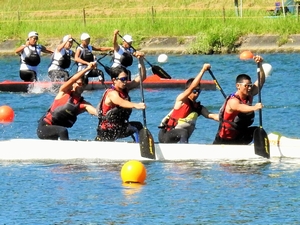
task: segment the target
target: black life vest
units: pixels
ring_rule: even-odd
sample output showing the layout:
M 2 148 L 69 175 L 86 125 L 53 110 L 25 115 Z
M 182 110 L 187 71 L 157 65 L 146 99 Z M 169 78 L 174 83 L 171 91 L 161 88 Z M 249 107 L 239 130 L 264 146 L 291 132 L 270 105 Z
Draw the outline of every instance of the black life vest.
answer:
M 93 62 L 94 60 L 94 56 L 91 49 L 90 50 L 89 46 L 85 48 L 84 49 L 81 45 L 80 48 L 82 49 L 80 58 L 85 61 L 89 62 Z
M 131 50 L 127 50 L 122 46 L 120 46 L 120 48 L 123 52 L 120 56 L 120 58 L 119 59 L 115 57 L 113 57 L 113 60 L 115 63 L 119 63 L 121 66 L 126 68 L 127 67 L 131 66 L 133 63 L 133 57 L 130 51 Z
M 120 61 L 121 65 L 123 65 L 125 67 L 131 66 L 133 63 L 133 58 L 131 54 L 127 52 L 124 52 L 121 56 Z
M 107 114 L 103 115 L 103 107 L 107 107 L 108 110 L 108 106 L 104 106 L 104 101 L 108 92 L 114 90 L 114 87 L 113 87 L 109 89 L 104 93 L 98 109 L 99 113 L 98 118 L 99 116 L 99 123 L 98 125 L 103 129 L 115 127 L 114 128 L 122 129 L 120 128 L 126 128 L 125 124 L 127 123 L 132 112 L 132 108 L 123 108 L 119 106 L 115 106 L 109 107 L 109 110 L 105 113 Z M 127 92 L 119 92 L 120 97 L 129 101 L 130 101 L 130 97 Z
M 29 51 L 29 55 L 28 53 L 24 59 L 24 61 L 27 65 L 34 66 L 38 66 L 40 64 L 41 58 L 40 60 L 40 55 L 38 53 L 36 49 L 36 46 L 34 46 L 35 50 L 32 50 L 28 47 L 27 47 Z
M 83 101 L 83 97 L 81 97 L 77 104 L 74 104 L 73 102 L 73 98 L 71 95 L 66 103 L 59 106 L 52 111 L 51 110 L 51 106 L 49 110 L 48 109 L 48 113 L 45 117 L 46 119 L 50 121 L 52 125 L 57 125 L 61 126 L 68 127 L 68 128 L 73 126 L 77 119 L 77 117 L 79 110 L 79 106 L 82 101 Z M 51 116 L 48 115 L 51 114 Z
M 64 69 L 69 68 L 71 64 L 71 57 L 70 52 L 72 51 L 68 50 L 65 50 L 65 54 L 63 55 L 62 56 L 59 60 L 57 60 L 59 66 Z

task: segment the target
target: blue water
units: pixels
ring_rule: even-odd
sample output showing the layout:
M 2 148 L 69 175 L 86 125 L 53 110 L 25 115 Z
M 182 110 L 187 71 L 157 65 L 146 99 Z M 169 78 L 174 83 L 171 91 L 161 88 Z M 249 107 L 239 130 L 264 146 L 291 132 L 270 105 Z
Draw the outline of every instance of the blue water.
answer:
M 271 163 L 227 162 L 214 163 L 210 162 L 145 162 L 147 173 L 146 186 L 123 186 L 120 177 L 120 171 L 124 162 L 43 162 L 39 163 L 21 162 L 0 162 L 0 174 L 2 181 L 0 187 L 0 224 L 300 224 L 298 209 L 300 206 L 299 181 L 300 163 L 293 160 L 279 160 Z M 298 121 L 300 105 L 299 100 L 300 79 L 299 54 L 262 54 L 266 62 L 271 64 L 273 68 L 272 75 L 268 77 L 262 92 L 262 101 L 265 106 L 263 110 L 263 126 L 267 133 L 277 131 L 288 137 L 300 137 Z M 235 55 L 196 56 L 198 55 L 181 56 L 169 55 L 168 63 L 160 65 L 174 78 L 192 78 L 201 70 L 203 63 L 211 63 L 213 72 L 227 95 L 235 91 L 235 77 L 240 73 L 248 73 L 254 82 L 257 78 L 255 62 L 242 61 Z M 0 139 L 21 138 L 36 138 L 37 121 L 47 109 L 55 97 L 55 92 L 42 92 L 36 91 L 32 93 L 0 93 L 0 105 L 10 105 L 15 111 L 14 123 L 0 126 Z M 157 142 L 158 127 L 160 121 L 173 106 L 175 98 L 182 91 L 178 89 L 145 89 L 147 126 Z M 79 116 L 76 124 L 69 131 L 71 139 L 94 139 L 96 133 L 97 119 L 85 113 Z M 191 143 L 212 143 L 218 126 L 216 122 L 199 117 L 197 124 L 197 128 L 190 140 Z M 0 57 L 1 80 L 19 80 L 19 59 L 15 57 Z M 212 112 L 217 112 L 224 101 L 222 94 L 217 91 L 203 91 L 198 99 Z M 83 97 L 96 106 L 101 97 L 103 90 L 85 92 Z M 46 80 L 47 68 L 50 59 L 46 56 L 42 58 L 39 80 Z M 136 90 L 131 93 L 132 101 L 137 102 L 141 101 L 140 91 Z M 131 119 L 142 121 L 142 112 L 134 109 Z M 155 56 L 147 56 L 148 61 L 158 65 Z M 104 58 L 102 63 L 109 65 L 109 58 Z M 131 68 L 133 74 L 137 74 L 136 65 Z M 207 72 L 202 79 L 212 79 Z M 41 145 L 41 152 L 48 147 Z M 258 113 L 254 123 L 258 125 Z M 152 74 L 150 68 L 148 74 Z

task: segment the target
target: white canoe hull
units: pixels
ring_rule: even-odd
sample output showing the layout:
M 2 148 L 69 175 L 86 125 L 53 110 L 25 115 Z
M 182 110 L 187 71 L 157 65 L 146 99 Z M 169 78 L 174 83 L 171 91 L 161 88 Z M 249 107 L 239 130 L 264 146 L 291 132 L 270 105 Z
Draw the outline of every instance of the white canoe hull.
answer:
M 57 141 L 33 139 L 13 139 L 8 140 L 0 141 L 0 160 L 17 161 L 25 161 L 66 160 L 118 160 L 122 161 L 127 160 L 149 160 L 149 159 L 141 157 L 139 143 L 113 142 L 78 141 Z M 164 161 L 167 160 L 175 161 L 180 160 L 207 160 L 211 161 L 222 160 L 241 160 L 262 159 L 262 157 L 254 154 L 254 145 L 220 145 L 198 144 L 155 144 L 156 160 Z M 278 140 L 278 136 L 269 134 L 270 144 L 271 159 L 281 157 L 296 158 L 300 158 L 300 139 L 293 139 L 282 137 Z

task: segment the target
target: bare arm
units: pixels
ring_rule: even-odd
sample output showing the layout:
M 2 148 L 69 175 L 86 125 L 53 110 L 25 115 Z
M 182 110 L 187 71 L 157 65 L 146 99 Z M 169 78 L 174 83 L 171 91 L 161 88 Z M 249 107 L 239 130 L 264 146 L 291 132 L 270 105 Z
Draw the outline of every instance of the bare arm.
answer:
M 117 91 L 113 91 L 109 92 L 105 100 L 105 104 L 110 105 L 112 103 L 121 107 L 126 108 L 144 109 L 146 108 L 146 105 L 143 103 L 134 103 L 124 99 L 120 97 Z
M 206 71 L 211 68 L 210 64 L 204 64 L 201 70 L 197 76 L 195 78 L 190 86 L 183 92 L 177 96 L 174 108 L 175 109 L 181 108 L 180 107 L 183 101 L 185 101 L 192 92 L 199 84 L 205 72 Z
M 15 50 L 15 53 L 20 54 L 24 49 L 24 48 L 29 46 L 29 41 L 27 40 L 25 44 L 26 45 L 22 45 Z
M 250 106 L 246 104 L 241 104 L 238 99 L 232 98 L 234 99 L 229 99 L 227 104 L 226 109 L 227 112 L 232 113 L 234 111 L 242 112 L 243 113 L 247 113 L 252 112 L 258 110 L 262 108 L 262 104 L 261 103 L 257 103 L 253 106 Z
M 64 48 L 66 44 L 69 40 L 70 39 L 72 39 L 72 36 L 70 35 L 68 35 L 68 37 L 66 41 L 61 43 L 60 46 L 59 44 L 56 50 L 58 52 L 59 52 Z
M 139 70 L 141 71 L 141 78 L 140 77 L 140 76 L 135 77 L 131 82 L 127 84 L 128 91 L 129 90 L 133 89 L 139 86 L 140 84 L 140 79 L 142 79 L 143 82 L 146 78 L 146 70 L 143 58 L 142 56 L 138 56 L 139 64 L 139 68 L 140 66 Z
M 92 46 L 92 50 L 97 51 L 112 51 L 115 49 L 112 47 L 96 47 Z
M 118 52 L 120 48 L 118 43 L 117 42 L 117 36 L 119 32 L 119 30 L 115 30 L 114 32 L 113 41 L 114 51 Z
M 54 52 L 52 50 L 45 47 L 46 46 L 41 45 L 41 51 L 44 53 L 52 54 Z
M 80 78 L 88 71 L 94 68 L 95 68 L 96 63 L 92 62 L 88 64 L 88 67 L 83 70 L 82 70 L 78 72 L 70 78 L 70 79 L 63 83 L 59 90 L 59 92 L 64 93 L 68 92 L 72 87 L 73 83 L 74 83 Z
M 205 118 L 210 119 L 212 119 L 216 121 L 219 121 L 219 114 L 214 114 L 210 112 L 209 112 L 207 108 L 203 106 L 201 110 L 201 116 L 202 114 Z
M 85 109 L 89 114 L 96 116 L 98 116 L 98 114 L 96 108 L 92 106 L 89 102 L 88 103 L 87 101 L 85 105 L 84 103 Z
M 258 64 L 259 68 L 260 76 L 260 89 L 262 88 L 265 82 L 265 74 L 262 66 L 263 58 L 261 56 L 257 55 L 258 56 L 254 56 L 254 61 Z M 257 93 L 258 95 L 258 80 L 256 80 L 252 88 L 251 93 L 252 91 L 252 96 L 256 95 Z
M 75 62 L 80 63 L 84 65 L 88 65 L 90 63 L 80 58 L 80 56 L 82 48 L 79 46 L 76 50 L 75 55 L 75 59 L 74 57 Z

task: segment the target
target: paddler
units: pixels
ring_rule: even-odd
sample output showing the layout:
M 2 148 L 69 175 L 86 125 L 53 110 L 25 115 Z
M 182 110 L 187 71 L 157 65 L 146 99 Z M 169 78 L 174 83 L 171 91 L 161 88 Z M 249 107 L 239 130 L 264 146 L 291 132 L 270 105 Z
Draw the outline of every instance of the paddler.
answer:
M 33 31 L 31 31 L 28 35 L 28 37 L 25 44 L 23 44 L 14 51 L 20 56 L 20 64 L 21 62 L 19 74 L 21 79 L 26 82 L 31 82 L 39 80 L 37 79 L 38 65 L 40 64 L 41 58 L 41 52 L 51 54 L 54 52 L 53 51 L 38 43 L 39 36 L 37 32 Z
M 127 69 L 133 64 L 133 57 L 144 56 L 144 53 L 140 51 L 135 51 L 131 46 L 133 42 L 133 40 L 132 36 L 128 34 L 124 35 L 122 44 L 118 44 L 117 40 L 119 32 L 119 30 L 115 30 L 114 33 L 113 38 L 114 52 L 113 59 L 113 63 L 111 67 L 111 71 L 122 69 L 128 74 L 128 78 L 130 82 L 131 80 L 131 71 Z
M 254 121 L 255 111 L 262 109 L 263 105 L 259 102 L 252 106 L 253 100 L 253 96 L 257 95 L 259 90 L 258 83 L 257 79 L 253 84 L 250 76 L 246 74 L 239 74 L 236 78 L 236 85 L 237 91 L 227 97 L 223 105 L 220 110 L 220 120 L 219 118 L 220 123 L 219 128 L 214 141 L 213 144 L 248 144 L 252 142 L 254 130 L 257 129 L 257 126 L 251 126 Z M 260 74 L 260 90 L 265 82 L 265 75 L 264 70 L 262 65 L 263 59 L 261 56 L 258 55 L 253 57 L 254 61 L 258 64 L 258 71 Z
M 160 143 L 188 143 L 190 137 L 195 129 L 197 118 L 202 115 L 206 118 L 211 119 L 218 121 L 218 114 L 214 114 L 208 111 L 208 109 L 199 102 L 196 101 L 200 94 L 201 90 L 200 82 L 205 72 L 211 68 L 210 64 L 204 64 L 202 69 L 199 73 L 195 78 L 191 78 L 187 80 L 185 89 L 182 93 L 177 96 L 174 106 L 170 113 L 165 117 L 163 119 L 159 127 L 160 129 L 158 137 Z
M 97 107 L 99 120 L 97 131 L 96 141 L 114 141 L 120 138 L 124 138 L 129 136 L 133 137 L 135 142 L 139 142 L 139 138 L 138 133 L 144 126 L 138 121 L 129 121 L 130 116 L 133 109 L 137 109 L 141 110 L 147 108 L 144 102 L 136 103 L 133 102 L 132 103 L 128 92 L 135 88 L 139 87 L 141 78 L 143 82 L 146 78 L 146 71 L 143 58 L 142 56 L 138 56 L 139 61 L 139 65 L 141 72 L 141 76 L 137 76 L 130 82 L 128 82 L 128 74 L 121 68 L 115 70 L 111 74 L 112 86 L 105 91 L 101 100 Z
M 39 121 L 37 131 L 37 135 L 40 139 L 61 140 L 69 140 L 68 128 L 72 127 L 75 123 L 78 115 L 84 112 L 88 112 L 89 114 L 97 116 L 97 112 L 95 107 L 94 107 L 81 96 L 85 88 L 88 83 L 88 78 L 84 74 L 97 67 L 95 62 L 89 62 L 87 67 L 73 75 L 70 79 L 63 83 L 51 106 L 47 111 L 45 115 L 43 115 Z

